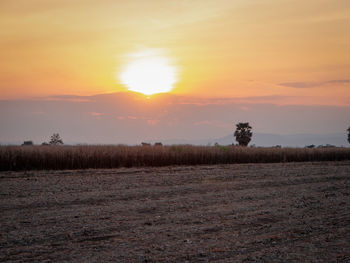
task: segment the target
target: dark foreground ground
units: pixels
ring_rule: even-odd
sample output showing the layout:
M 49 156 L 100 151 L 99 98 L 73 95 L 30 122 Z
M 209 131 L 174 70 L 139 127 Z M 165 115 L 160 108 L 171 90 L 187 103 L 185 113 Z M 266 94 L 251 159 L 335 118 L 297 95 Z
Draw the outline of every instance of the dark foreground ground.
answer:
M 0 172 L 0 262 L 36 262 L 40 261 L 55 262 L 251 262 L 350 262 L 350 162 L 325 162 L 321 163 L 248 164 L 205 166 L 195 166 L 101 170 L 22 172 Z

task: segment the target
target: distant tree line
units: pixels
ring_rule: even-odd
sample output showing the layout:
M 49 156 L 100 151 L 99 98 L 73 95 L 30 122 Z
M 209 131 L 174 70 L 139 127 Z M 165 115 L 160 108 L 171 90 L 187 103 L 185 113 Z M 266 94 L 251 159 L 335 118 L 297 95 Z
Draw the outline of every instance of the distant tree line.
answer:
M 63 141 L 58 133 L 54 133 L 50 138 L 50 139 L 49 143 L 45 142 L 44 142 L 40 145 L 62 145 L 64 144 Z M 33 141 L 29 140 L 28 141 L 24 141 L 22 145 L 23 146 L 30 146 L 34 145 Z
M 45 142 L 42 143 L 42 145 L 62 145 L 64 144 L 63 141 L 58 133 L 54 133 L 50 138 L 50 139 L 49 143 Z
M 244 146 L 244 147 L 248 146 L 248 145 L 251 140 L 253 135 L 252 131 L 252 127 L 250 126 L 249 122 L 241 122 L 236 124 L 236 129 L 234 133 L 235 140 L 237 141 L 239 146 Z M 50 139 L 49 143 L 45 142 L 41 144 L 43 145 L 64 145 L 63 141 L 58 133 L 54 133 L 50 138 Z M 21 145 L 23 146 L 27 146 L 34 145 L 32 141 L 23 141 L 25 142 Z M 347 139 L 350 144 L 350 126 L 347 130 L 348 134 L 347 135 Z M 154 144 L 156 145 L 154 146 L 162 146 L 162 143 L 158 142 Z M 145 146 L 150 146 L 150 144 L 148 143 L 144 143 L 143 141 L 142 145 Z M 305 147 L 308 148 L 313 148 L 316 146 L 312 145 L 309 145 Z

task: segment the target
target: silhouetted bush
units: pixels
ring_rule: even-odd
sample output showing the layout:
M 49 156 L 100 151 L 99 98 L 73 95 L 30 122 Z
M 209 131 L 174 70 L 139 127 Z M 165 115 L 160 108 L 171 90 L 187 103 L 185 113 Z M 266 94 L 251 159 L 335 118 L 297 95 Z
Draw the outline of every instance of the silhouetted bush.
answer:
M 23 146 L 30 146 L 34 145 L 33 141 L 24 141 L 22 145 Z

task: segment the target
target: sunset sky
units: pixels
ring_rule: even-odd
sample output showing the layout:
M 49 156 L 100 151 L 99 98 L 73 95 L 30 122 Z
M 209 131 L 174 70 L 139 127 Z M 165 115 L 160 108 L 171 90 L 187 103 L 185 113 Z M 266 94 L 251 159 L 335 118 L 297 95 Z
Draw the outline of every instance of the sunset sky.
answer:
M 214 136 L 225 135 L 233 129 L 233 123 L 242 119 L 233 112 L 231 117 L 219 117 L 237 108 L 252 112 L 247 118 L 261 132 L 293 133 L 314 132 L 341 132 L 350 126 L 350 0 L 344 0 L 193 0 L 189 1 L 151 0 L 147 1 L 119 0 L 1 0 L 0 8 L 0 121 L 8 125 L 0 127 L 0 142 L 23 140 L 23 133 L 16 134 L 15 129 L 23 130 L 26 126 L 12 123 L 11 117 L 20 114 L 14 105 L 22 105 L 24 119 L 31 119 L 26 115 L 33 110 L 25 107 L 29 102 L 38 101 L 46 106 L 33 111 L 36 118 L 47 115 L 45 107 L 55 108 L 59 112 L 62 106 L 57 104 L 58 99 L 70 102 L 80 109 L 84 99 L 109 93 L 108 101 L 114 98 L 119 111 L 130 112 L 124 116 L 118 111 L 113 118 L 117 130 L 120 121 L 128 116 L 143 119 L 145 127 L 164 124 L 158 130 L 181 121 L 186 114 L 195 114 L 184 110 L 174 111 L 174 105 L 201 105 L 210 120 L 201 115 L 194 116 L 187 126 L 183 122 L 180 130 L 187 129 L 180 137 L 194 137 L 199 132 L 193 129 L 194 122 L 212 124 L 216 121 Z M 153 87 L 172 86 L 167 96 L 141 96 L 129 92 L 128 83 L 139 80 Z M 276 112 L 276 122 L 263 125 L 264 116 L 258 108 L 263 106 L 276 109 L 290 107 L 294 110 Z M 120 96 L 110 95 L 122 93 L 135 97 L 132 104 L 122 103 L 124 108 L 120 110 Z M 92 107 L 81 112 L 103 119 L 106 114 Z M 219 105 L 226 113 L 210 111 L 207 105 Z M 136 68 L 141 65 L 149 70 L 142 77 Z M 128 138 L 130 142 L 140 140 L 142 135 Z M 38 131 L 34 129 L 28 137 L 38 136 Z M 106 135 L 103 142 L 116 140 Z M 145 105 L 136 117 L 135 109 Z M 47 132 L 56 131 L 57 127 L 53 125 Z M 330 116 L 323 120 L 324 112 L 328 112 Z M 61 128 L 71 125 L 63 122 Z M 288 111 L 289 122 L 284 117 Z M 169 74 L 168 80 L 160 79 Z M 126 73 L 129 68 L 133 68 L 130 74 Z M 285 125 L 285 130 L 279 127 Z

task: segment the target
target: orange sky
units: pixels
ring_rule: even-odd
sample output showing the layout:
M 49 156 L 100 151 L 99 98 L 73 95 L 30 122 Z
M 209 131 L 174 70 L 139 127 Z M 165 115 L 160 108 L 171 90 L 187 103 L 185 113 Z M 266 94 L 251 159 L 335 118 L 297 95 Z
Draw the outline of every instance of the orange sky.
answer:
M 126 91 L 116 77 L 127 64 L 125 55 L 151 48 L 164 50 L 179 71 L 178 81 L 175 85 L 174 94 L 202 97 L 220 97 L 224 98 L 280 96 L 279 104 L 299 104 L 350 105 L 350 0 L 259 0 L 215 0 L 170 1 L 160 0 L 139 1 L 125 0 L 74 0 L 1 0 L 0 8 L 0 99 L 13 99 L 65 94 L 88 95 Z

